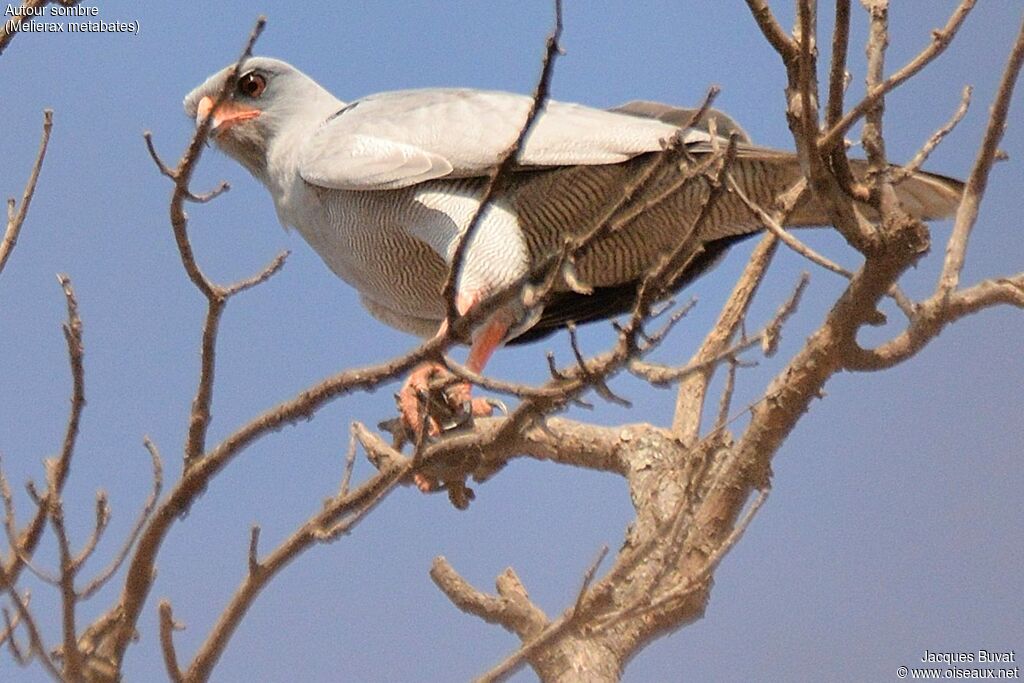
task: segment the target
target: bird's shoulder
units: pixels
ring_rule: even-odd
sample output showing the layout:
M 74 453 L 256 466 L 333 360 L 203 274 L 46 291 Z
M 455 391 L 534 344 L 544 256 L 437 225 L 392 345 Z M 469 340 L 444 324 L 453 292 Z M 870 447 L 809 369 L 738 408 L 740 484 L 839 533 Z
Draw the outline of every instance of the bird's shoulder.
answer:
M 300 172 L 307 182 L 333 189 L 375 190 L 405 187 L 441 177 L 479 177 L 491 171 L 519 133 L 534 100 L 529 96 L 499 91 L 462 88 L 432 88 L 379 93 L 353 101 L 329 116 L 309 139 L 301 153 Z M 659 150 L 679 129 L 679 123 L 665 112 L 686 112 L 660 104 L 661 109 L 625 106 L 611 110 L 548 99 L 516 158 L 522 167 L 618 164 L 640 154 Z M 711 135 L 699 127 L 685 131 L 684 138 L 689 143 L 707 142 Z

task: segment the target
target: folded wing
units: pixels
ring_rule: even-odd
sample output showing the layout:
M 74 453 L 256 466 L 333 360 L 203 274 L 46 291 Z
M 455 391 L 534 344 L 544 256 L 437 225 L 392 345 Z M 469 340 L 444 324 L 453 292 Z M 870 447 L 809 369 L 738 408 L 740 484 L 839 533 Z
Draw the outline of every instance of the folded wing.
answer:
M 305 181 L 324 188 L 354 190 L 384 190 L 405 187 L 442 177 L 460 178 L 487 175 L 516 138 L 531 106 L 531 97 L 500 92 L 459 89 L 433 89 L 394 92 L 371 96 L 348 105 L 325 123 L 305 145 L 300 155 L 300 173 Z M 548 100 L 516 160 L 521 166 L 538 167 L 615 164 L 643 153 L 657 151 L 678 129 L 679 124 L 658 119 L 656 112 L 632 111 L 629 104 L 617 111 L 608 111 Z M 699 129 L 686 130 L 683 141 L 693 144 L 710 142 L 710 134 Z

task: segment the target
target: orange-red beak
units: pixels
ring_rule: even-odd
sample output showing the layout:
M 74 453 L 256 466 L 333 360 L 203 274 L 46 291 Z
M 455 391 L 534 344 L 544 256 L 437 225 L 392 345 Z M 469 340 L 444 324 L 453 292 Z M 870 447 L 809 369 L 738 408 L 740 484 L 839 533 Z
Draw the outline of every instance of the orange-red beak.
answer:
M 211 137 L 216 137 L 225 130 L 239 123 L 259 117 L 261 113 L 258 109 L 249 108 L 230 101 L 225 101 L 214 110 L 214 99 L 205 95 L 199 102 L 197 107 L 196 124 L 201 124 L 204 119 L 212 114 L 210 133 Z

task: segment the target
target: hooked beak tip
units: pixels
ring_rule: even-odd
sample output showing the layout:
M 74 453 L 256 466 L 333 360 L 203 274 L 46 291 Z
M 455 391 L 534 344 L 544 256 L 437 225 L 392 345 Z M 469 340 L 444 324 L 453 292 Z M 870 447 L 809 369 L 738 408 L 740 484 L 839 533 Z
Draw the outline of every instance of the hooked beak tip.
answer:
M 214 100 L 208 96 L 203 96 L 198 103 L 196 111 L 195 123 L 197 127 L 201 126 L 206 119 L 211 116 L 214 108 Z M 209 130 L 209 137 L 216 137 L 219 131 L 219 121 L 212 119 Z
M 225 130 L 234 125 L 260 117 L 261 111 L 238 105 L 229 101 L 215 108 L 213 98 L 205 95 L 198 103 L 196 111 L 196 125 L 200 127 L 207 118 L 212 117 L 209 132 L 210 138 L 216 138 Z
M 214 101 L 210 96 L 203 96 L 198 103 L 196 116 L 197 120 L 201 120 L 209 115 L 213 109 Z

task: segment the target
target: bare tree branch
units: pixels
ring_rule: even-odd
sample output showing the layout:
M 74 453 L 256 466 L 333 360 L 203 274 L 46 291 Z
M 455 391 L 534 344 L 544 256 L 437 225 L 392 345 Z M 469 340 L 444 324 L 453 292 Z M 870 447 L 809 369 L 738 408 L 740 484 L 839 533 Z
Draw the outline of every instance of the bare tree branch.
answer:
M 775 18 L 765 0 L 747 0 L 747 4 L 763 34 L 768 41 L 785 60 L 791 59 L 795 56 L 797 49 L 795 41 L 788 35 Z
M 82 565 L 92 556 L 110 520 L 110 510 L 106 492 L 98 491 L 96 496 L 94 528 L 82 549 L 72 558 L 72 566 L 75 572 L 81 569 Z
M 522 646 L 497 665 L 478 678 L 476 683 L 496 683 L 504 680 L 518 670 L 528 659 L 564 634 L 583 613 L 584 601 L 597 569 L 607 552 L 605 547 L 598 555 L 585 572 L 581 588 L 573 605 L 557 620 L 547 623 L 542 630 L 531 635 L 540 623 L 536 621 L 531 622 L 531 629 L 525 629 L 519 634 L 525 640 Z M 540 610 L 534 607 L 534 616 Z M 470 611 L 455 603 L 465 611 Z
M 1024 22 L 1023 20 L 1011 51 L 994 100 L 985 134 L 973 167 L 965 185 L 964 195 L 957 213 L 952 234 L 947 244 L 945 259 L 937 290 L 940 296 L 949 296 L 958 285 L 969 238 L 977 219 L 979 208 L 986 189 L 989 175 L 996 158 L 999 144 L 1003 137 L 1013 93 L 1024 62 Z
M 5 611 L 6 628 L 11 629 L 11 635 L 7 640 L 8 645 L 15 659 L 20 663 L 24 664 L 30 662 L 34 658 L 38 659 L 46 672 L 56 681 L 63 683 L 65 679 L 47 650 L 35 619 L 29 608 L 28 601 L 28 596 L 23 600 L 14 587 L 13 582 L 7 581 L 7 588 L 8 598 L 15 608 L 19 622 L 28 634 L 29 644 L 27 655 L 22 653 L 16 643 L 12 620 L 8 619 Z
M 820 138 L 817 145 L 824 150 L 828 150 L 840 143 L 842 138 L 852 125 L 861 118 L 883 97 L 913 76 L 944 52 L 975 5 L 977 0 L 962 0 L 956 8 L 943 28 L 932 31 L 932 42 L 910 61 L 896 72 L 869 90 L 866 96 L 851 109 Z
M 63 662 L 63 677 L 67 680 L 76 681 L 82 678 L 82 669 L 81 654 L 78 648 L 76 620 L 77 597 L 74 585 L 75 574 L 74 559 L 64 521 L 63 502 L 59 496 L 53 496 L 48 499 L 48 516 L 57 540 L 59 556 L 59 585 L 61 596 L 62 636 L 61 658 Z M 51 466 L 47 473 L 49 490 L 56 490 L 56 482 L 51 480 L 56 474 Z
M 973 90 L 971 86 L 965 86 L 961 94 L 961 99 L 957 109 L 949 121 L 937 130 L 924 144 L 910 161 L 892 174 L 892 183 L 896 184 L 918 172 L 933 151 L 955 128 L 966 114 L 969 107 Z
M 504 628 L 525 638 L 537 633 L 549 622 L 543 612 L 531 602 L 517 575 L 510 567 L 496 581 L 499 592 L 498 596 L 489 595 L 477 590 L 458 574 L 444 557 L 436 557 L 430 571 L 431 579 L 453 604 L 461 610 Z
M 706 394 L 715 366 L 709 362 L 721 356 L 745 315 L 762 280 L 777 246 L 777 240 L 772 236 L 765 236 L 751 256 L 747 266 L 733 290 L 717 321 L 688 365 L 706 368 L 685 378 L 678 389 L 672 429 L 684 443 L 694 443 L 700 432 L 700 421 Z
M 846 63 L 849 47 L 850 15 L 850 0 L 835 0 L 835 26 L 833 34 L 829 79 L 828 100 L 826 111 L 826 124 L 831 127 L 836 124 L 842 115 L 845 91 L 848 83 L 848 73 L 846 69 Z
M 250 563 L 249 570 L 208 636 L 203 642 L 183 676 L 186 681 L 207 681 L 212 669 L 255 598 L 265 585 L 284 567 L 310 546 L 338 536 L 350 530 L 405 477 L 412 471 L 412 461 L 407 459 L 403 465 L 388 468 L 366 481 L 349 493 L 332 499 L 315 515 L 254 567 Z
M 180 683 L 184 680 L 179 665 L 173 638 L 173 632 L 184 628 L 174 620 L 172 608 L 170 602 L 166 600 L 162 600 L 159 605 L 160 629 L 160 642 L 166 670 L 172 683 Z
M 62 446 L 58 457 L 48 465 L 48 488 L 44 495 L 36 500 L 37 508 L 35 515 L 18 536 L 17 540 L 12 540 L 11 557 L 0 568 L 0 583 L 9 581 L 9 586 L 16 584 L 21 570 L 25 565 L 25 560 L 31 558 L 42 537 L 48 513 L 48 501 L 60 496 L 66 481 L 77 438 L 82 411 L 85 405 L 82 324 L 78 311 L 77 300 L 69 278 L 61 274 L 58 278 L 64 292 L 67 306 L 68 320 L 63 326 L 72 378 L 71 406 Z M 13 506 L 6 515 L 8 534 L 13 530 Z
M 23 0 L 21 5 L 10 19 L 6 19 L 0 27 L 0 56 L 16 34 L 20 32 L 22 23 L 30 20 L 35 14 L 48 4 L 58 3 L 66 7 L 72 7 L 79 4 L 82 0 Z
M 20 205 L 16 205 L 14 197 L 8 200 L 7 211 L 7 223 L 3 237 L 0 241 L 0 272 L 1 274 L 16 244 L 34 194 L 38 178 L 46 152 L 52 128 L 52 110 L 46 109 L 43 113 L 44 117 L 43 122 L 42 135 L 38 152 L 23 193 Z M 0 32 L 0 52 L 2 52 L 4 35 Z
M 934 295 L 919 305 L 906 331 L 870 352 L 855 346 L 847 351 L 846 368 L 856 370 L 876 370 L 890 367 L 914 355 L 947 325 L 965 316 L 997 304 L 1007 304 L 1019 307 L 1024 306 L 1024 274 L 1002 279 L 985 281 L 966 290 L 957 291 L 968 240 L 977 218 L 978 211 L 1005 127 L 1014 88 L 1024 62 L 1024 23 L 1022 23 L 997 90 L 983 141 L 967 184 L 951 235 L 947 243 L 945 260 Z
M 78 554 L 72 553 L 61 495 L 74 449 L 84 398 L 81 323 L 70 282 L 62 278 L 68 302 L 67 344 L 75 387 L 62 453 L 47 463 L 46 491 L 29 490 L 39 510 L 19 534 L 10 487 L 0 472 L 11 558 L 0 565 L 0 581 L 14 608 L 0 636 L 21 660 L 16 628 L 28 633 L 28 650 L 56 679 L 119 679 L 126 650 L 154 582 L 156 558 L 170 528 L 224 468 L 258 438 L 314 414 L 336 397 L 379 386 L 422 361 L 443 362 L 456 378 L 521 399 L 508 417 L 474 420 L 468 429 L 417 442 L 411 458 L 359 423 L 354 423 L 338 491 L 264 557 L 259 557 L 260 526 L 253 525 L 238 587 L 183 672 L 172 639 L 176 624 L 169 601 L 159 602 L 160 645 L 170 680 L 206 681 L 257 596 L 285 566 L 315 544 L 332 542 L 349 533 L 399 485 L 412 485 L 421 474 L 440 482 L 458 508 L 473 498 L 467 480 L 486 481 L 514 458 L 527 457 L 618 474 L 627 484 L 637 516 L 610 570 L 596 579 L 605 552 L 587 569 L 572 605 L 553 621 L 532 601 L 512 568 L 497 577 L 495 595 L 475 589 L 439 556 L 430 576 L 457 607 L 516 633 L 523 645 L 480 679 L 502 680 L 529 662 L 544 680 L 560 680 L 573 671 L 595 681 L 617 680 L 626 661 L 653 638 L 702 616 L 715 570 L 748 528 L 770 491 L 772 457 L 831 376 L 841 371 L 887 368 L 912 356 L 945 326 L 977 310 L 1003 303 L 1024 308 L 1024 273 L 958 289 L 968 241 L 1008 117 L 1010 101 L 1024 58 L 1024 25 L 1012 50 L 957 219 L 935 294 L 917 305 L 898 289 L 898 279 L 928 249 L 927 229 L 900 211 L 891 187 L 915 172 L 966 112 L 969 90 L 951 121 L 937 131 L 903 169 L 890 168 L 885 159 L 884 97 L 937 57 L 953 38 L 976 1 L 963 0 L 929 46 L 889 78 L 884 77 L 888 0 L 861 0 L 870 12 L 866 98 L 843 114 L 850 29 L 850 1 L 837 0 L 824 122 L 828 130 L 822 135 L 818 105 L 816 0 L 797 0 L 797 27 L 792 37 L 780 27 L 765 0 L 746 0 L 749 10 L 788 70 L 788 119 L 806 176 L 767 210 L 751 201 L 729 172 L 737 147 L 736 137 L 693 160 L 677 135 L 601 208 L 593 225 L 584 226 L 526 276 L 459 316 L 456 300 L 457 281 L 473 234 L 515 163 L 516 155 L 546 102 L 562 25 L 560 3 L 530 111 L 513 144 L 503 152 L 468 228 L 459 241 L 444 286 L 446 325 L 438 337 L 384 364 L 337 373 L 252 419 L 209 448 L 219 320 L 230 297 L 262 283 L 281 269 L 285 253 L 252 277 L 223 286 L 205 276 L 192 251 L 184 202 L 207 202 L 228 189 L 226 183 L 198 195 L 188 187 L 211 124 L 203 120 L 175 168 L 161 161 L 149 134 L 144 138 L 158 170 L 174 183 L 169 215 L 185 273 L 207 300 L 198 382 L 191 412 L 182 477 L 161 501 L 162 465 L 156 446 L 144 441 L 153 463 L 153 489 L 123 547 L 100 575 L 77 593 L 74 578 L 96 549 L 110 517 L 105 496 L 97 496 L 94 530 Z M 705 199 L 676 248 L 646 273 L 612 349 L 588 358 L 569 328 L 569 365 L 559 369 L 551 359 L 551 379 L 538 387 L 486 378 L 444 358 L 444 353 L 496 309 L 517 297 L 542 304 L 557 283 L 583 293 L 591 287 L 576 272 L 576 261 L 603 237 L 656 207 L 689 182 L 699 183 Z M 768 229 L 712 330 L 687 365 L 675 369 L 643 361 L 687 310 L 678 310 L 658 332 L 645 330 L 680 273 L 701 253 L 695 237 L 730 192 Z M 746 315 L 779 240 L 814 262 L 848 278 L 847 286 L 822 323 L 751 407 L 745 431 L 730 416 L 741 352 L 757 344 L 770 356 L 806 285 L 806 276 L 763 329 L 748 337 Z M 613 403 L 629 404 L 610 384 L 623 368 L 654 383 L 681 381 L 671 432 L 649 425 L 602 427 L 550 416 L 555 411 L 597 396 Z M 56 539 L 60 570 L 49 577 L 61 590 L 62 644 L 55 655 L 48 652 L 26 601 L 15 588 L 20 571 L 31 563 L 47 519 Z M 865 261 L 854 273 L 804 245 L 781 226 L 809 192 Z M 910 321 L 903 333 L 871 351 L 857 345 L 858 330 L 877 321 L 879 300 L 893 296 Z M 75 607 L 111 578 L 129 558 L 124 586 L 115 605 L 77 636 Z M 40 151 L 18 215 L 12 205 L 0 254 L 0 270 L 13 247 L 41 166 L 49 133 L 48 116 Z M 871 171 L 863 182 L 852 175 L 841 139 L 861 117 Z M 722 362 L 729 367 L 715 422 L 702 436 L 701 422 L 713 373 Z M 378 472 L 353 486 L 352 479 L 359 444 Z M 264 25 L 261 18 L 216 103 L 221 104 Z M 876 209 L 878 229 L 856 210 L 866 202 Z M 699 119 L 715 95 L 712 89 L 693 121 Z
M 156 446 L 148 437 L 144 437 L 144 444 L 151 458 L 152 468 L 152 488 L 121 548 L 113 557 L 104 569 L 79 591 L 81 600 L 88 600 L 113 577 L 120 568 L 131 552 L 143 528 L 153 512 L 162 489 L 163 479 L 162 459 Z

